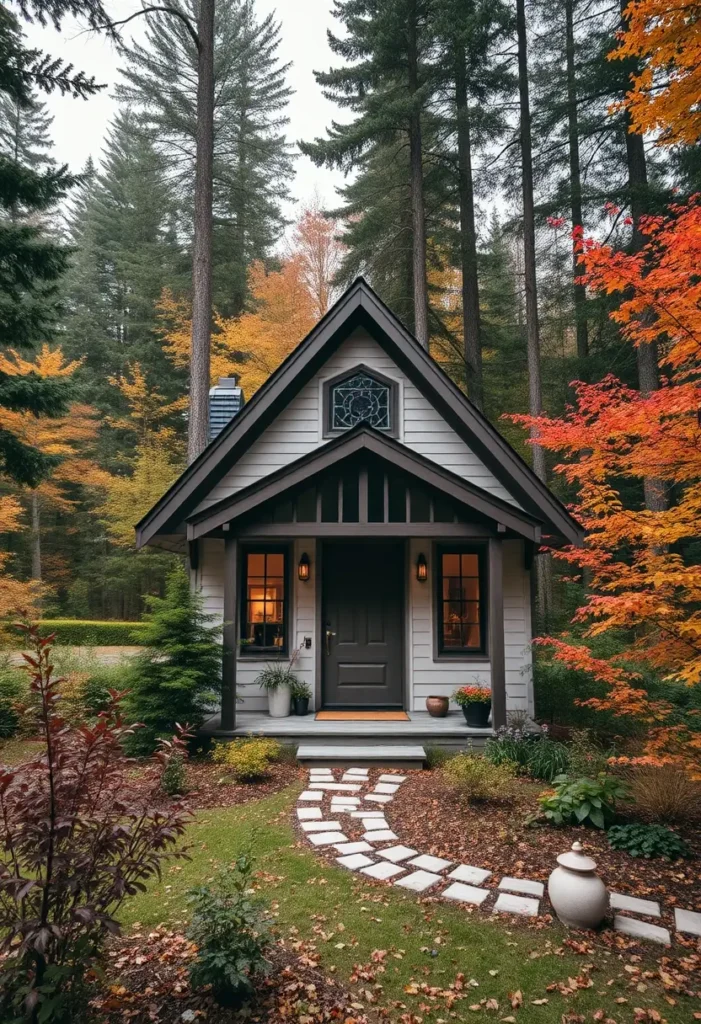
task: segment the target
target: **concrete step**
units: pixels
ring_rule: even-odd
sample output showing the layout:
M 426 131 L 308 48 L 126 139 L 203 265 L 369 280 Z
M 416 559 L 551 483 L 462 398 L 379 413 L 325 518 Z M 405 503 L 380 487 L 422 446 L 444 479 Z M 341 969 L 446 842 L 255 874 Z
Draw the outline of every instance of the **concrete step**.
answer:
M 370 745 L 330 744 L 321 742 L 300 744 L 297 751 L 297 758 L 302 764 L 347 766 L 357 764 L 369 766 L 415 768 L 422 768 L 426 755 L 423 746 L 416 744 L 386 744 L 374 743 Z

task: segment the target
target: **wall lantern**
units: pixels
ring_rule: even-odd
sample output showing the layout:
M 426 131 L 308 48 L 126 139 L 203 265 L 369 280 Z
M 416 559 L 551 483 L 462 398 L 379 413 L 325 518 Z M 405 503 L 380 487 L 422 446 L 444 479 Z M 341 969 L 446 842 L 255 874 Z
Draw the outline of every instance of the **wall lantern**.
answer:
M 418 581 L 423 582 L 427 581 L 427 563 L 424 555 L 422 552 L 418 557 L 416 565 L 416 577 Z
M 298 565 L 298 577 L 300 581 L 307 582 L 310 577 L 310 562 L 307 554 L 303 552 Z

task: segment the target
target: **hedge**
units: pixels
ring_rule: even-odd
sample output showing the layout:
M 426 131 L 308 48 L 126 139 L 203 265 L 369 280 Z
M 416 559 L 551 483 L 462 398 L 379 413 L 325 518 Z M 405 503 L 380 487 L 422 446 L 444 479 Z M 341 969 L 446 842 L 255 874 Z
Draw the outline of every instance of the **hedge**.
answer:
M 40 621 L 40 628 L 43 633 L 56 633 L 56 641 L 57 645 L 76 646 L 141 646 L 144 642 L 143 638 L 147 623 L 126 621 L 96 621 L 69 619 L 53 619 Z

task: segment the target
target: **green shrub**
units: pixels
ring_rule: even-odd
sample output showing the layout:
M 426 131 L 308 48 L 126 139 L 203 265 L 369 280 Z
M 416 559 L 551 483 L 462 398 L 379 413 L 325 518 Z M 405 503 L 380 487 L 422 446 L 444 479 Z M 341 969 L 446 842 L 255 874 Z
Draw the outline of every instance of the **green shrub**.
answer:
M 692 855 L 690 849 L 685 841 L 675 832 L 661 825 L 636 823 L 625 825 L 613 826 L 608 833 L 608 838 L 611 848 L 628 852 L 632 857 L 659 858 L 674 860 Z
M 252 863 L 249 855 L 245 854 L 236 861 L 235 870 L 226 870 L 220 873 L 213 884 L 195 889 L 190 893 L 190 902 L 194 907 L 188 937 L 197 945 L 197 956 L 190 968 L 190 977 L 193 987 L 211 986 L 214 997 L 221 1005 L 238 1006 L 252 994 L 255 976 L 268 973 L 270 965 L 265 956 L 266 948 L 270 945 L 271 937 L 269 922 L 260 901 L 250 895 L 252 888 Z
M 226 766 L 238 781 L 252 781 L 265 775 L 271 762 L 279 758 L 281 750 L 280 744 L 274 739 L 263 737 L 248 737 L 248 738 L 215 744 L 212 757 L 215 762 Z
M 0 666 L 0 738 L 8 738 L 14 736 L 21 728 L 23 712 L 26 706 L 29 696 L 29 680 L 26 672 L 4 661 Z
M 197 728 L 217 698 L 221 673 L 222 648 L 220 641 L 221 627 L 209 625 L 214 617 L 204 614 L 200 594 L 191 591 L 189 578 L 183 567 L 178 565 L 167 577 L 165 598 L 151 597 L 146 598 L 149 609 L 144 637 L 147 649 L 131 661 L 131 688 L 127 702 L 127 709 L 132 721 L 144 724 L 144 728 L 137 730 L 129 744 L 131 753 L 151 753 L 159 737 L 172 734 L 177 723 Z
M 496 737 L 487 741 L 485 748 L 485 757 L 494 765 L 508 764 L 517 766 L 522 772 L 526 770 L 531 751 L 531 747 L 535 741 L 527 738 L 519 730 L 508 727 L 503 727 L 498 730 Z
M 68 619 L 51 619 L 40 622 L 41 634 L 56 633 L 55 644 L 65 646 L 144 646 L 147 642 L 146 637 L 147 623 L 141 622 L 75 620 Z
M 291 742 L 279 744 L 279 750 L 277 754 L 273 759 L 280 763 L 289 764 L 297 764 L 297 744 Z
M 484 757 L 466 753 L 451 758 L 442 768 L 443 775 L 448 784 L 456 790 L 470 802 L 477 802 L 508 799 L 513 795 L 516 767 L 507 763 L 495 764 Z
M 516 728 L 510 727 L 498 730 L 497 737 L 488 741 L 485 747 L 485 757 L 495 765 L 506 764 L 516 765 L 521 773 L 526 773 L 537 779 L 550 782 L 558 775 L 567 770 L 569 761 L 567 748 L 563 744 L 550 740 L 547 736 L 529 735 Z
M 161 786 L 164 792 L 171 797 L 179 795 L 185 792 L 186 775 L 185 768 L 185 758 L 182 753 L 176 752 L 171 755 L 166 764 L 161 777 Z
M 526 766 L 529 774 L 535 779 L 550 782 L 558 776 L 568 771 L 570 761 L 568 747 L 545 736 L 538 740 L 529 744 L 529 754 Z
M 548 791 L 540 795 L 539 802 L 543 818 L 555 825 L 574 824 L 590 825 L 602 829 L 608 829 L 615 819 L 615 806 L 617 800 L 625 799 L 629 792 L 628 788 L 618 777 L 599 775 L 596 779 L 582 778 L 572 781 L 565 775 L 556 777 L 554 791 Z
M 609 759 L 613 752 L 606 751 L 592 738 L 590 730 L 586 729 L 573 730 L 568 746 L 569 760 L 569 774 L 574 778 L 582 777 L 593 778 L 608 771 L 609 766 Z
M 425 745 L 425 760 L 427 769 L 432 770 L 440 768 L 455 756 L 455 752 L 441 746 L 435 745 Z

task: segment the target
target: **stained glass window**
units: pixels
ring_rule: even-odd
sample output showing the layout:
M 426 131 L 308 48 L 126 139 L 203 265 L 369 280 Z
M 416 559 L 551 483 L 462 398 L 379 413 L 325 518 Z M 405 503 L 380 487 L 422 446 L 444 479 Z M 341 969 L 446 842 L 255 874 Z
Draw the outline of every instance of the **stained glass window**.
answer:
M 483 650 L 482 592 L 480 565 L 481 560 L 478 552 L 456 551 L 441 551 L 439 569 L 439 646 L 444 653 Z
M 380 430 L 392 430 L 391 418 L 390 387 L 364 372 L 360 372 L 334 385 L 331 390 L 330 398 L 331 408 L 330 423 L 333 430 L 348 429 L 360 423 L 366 423 Z
M 284 551 L 250 551 L 246 553 L 244 580 L 242 636 L 244 652 L 261 649 L 284 652 L 286 648 L 286 559 Z

